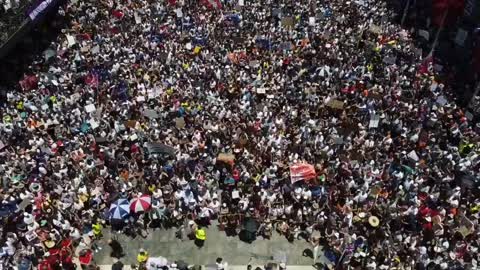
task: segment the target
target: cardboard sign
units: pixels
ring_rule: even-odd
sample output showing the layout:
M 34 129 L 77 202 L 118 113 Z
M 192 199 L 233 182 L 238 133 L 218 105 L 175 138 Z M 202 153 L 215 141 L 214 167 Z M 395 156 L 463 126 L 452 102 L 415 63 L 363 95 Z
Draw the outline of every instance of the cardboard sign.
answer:
M 135 128 L 137 122 L 134 120 L 130 120 L 126 121 L 124 125 L 127 127 L 131 128 Z
M 185 121 L 183 117 L 179 117 L 175 119 L 175 124 L 176 128 L 181 129 L 183 129 L 185 126 Z
M 341 101 L 334 99 L 333 99 L 331 100 L 327 103 L 328 108 L 329 107 L 335 109 L 343 109 L 344 107 L 344 103 L 345 102 Z
M 224 153 L 220 153 L 217 157 L 217 161 L 221 161 L 227 163 L 233 163 L 235 159 L 235 156 L 232 154 Z
M 292 17 L 285 17 L 281 19 L 282 26 L 287 27 L 293 27 L 294 23 L 294 18 Z

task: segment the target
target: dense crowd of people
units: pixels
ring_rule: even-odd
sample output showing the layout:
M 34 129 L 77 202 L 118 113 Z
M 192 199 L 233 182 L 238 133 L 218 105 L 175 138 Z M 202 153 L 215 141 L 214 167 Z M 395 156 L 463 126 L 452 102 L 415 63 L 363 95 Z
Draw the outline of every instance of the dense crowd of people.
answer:
M 6 104 L 1 109 L 1 257 L 5 266 L 35 265 L 44 269 L 73 267 L 72 256 L 88 257 L 92 253 L 73 254 L 76 246 L 92 249 L 104 226 L 132 234 L 154 228 L 180 228 L 197 230 L 217 219 L 219 228 L 234 237 L 246 218 L 260 223 L 256 235 L 267 239 L 276 231 L 291 241 L 303 238 L 322 248 L 330 263 L 354 269 L 477 269 L 480 199 L 478 190 L 479 164 L 479 126 L 472 125 L 470 116 L 454 104 L 448 83 L 437 81 L 427 54 L 416 49 L 411 33 L 390 21 L 391 14 L 383 1 L 281 1 L 101 0 L 71 1 L 60 8 L 59 15 L 69 17 L 71 24 L 29 68 L 17 89 L 11 89 Z M 316 174 L 293 179 L 290 174 L 291 166 L 310 163 Z

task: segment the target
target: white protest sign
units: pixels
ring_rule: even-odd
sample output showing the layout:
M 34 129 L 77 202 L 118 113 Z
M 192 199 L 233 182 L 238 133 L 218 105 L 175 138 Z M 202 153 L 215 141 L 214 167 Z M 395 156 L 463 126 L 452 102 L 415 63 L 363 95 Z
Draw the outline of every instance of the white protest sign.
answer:
M 379 124 L 380 118 L 378 115 L 372 115 L 369 123 L 369 128 L 377 128 Z
M 266 88 L 259 88 L 255 91 L 259 94 L 265 94 L 266 92 Z
M 417 154 L 413 149 L 407 156 L 411 159 L 416 162 L 419 161 L 419 158 Z
M 76 44 L 75 39 L 74 37 L 70 35 L 66 35 L 67 40 L 68 44 L 68 47 L 70 47 Z
M 94 120 L 95 119 L 91 119 L 90 118 L 89 123 L 92 129 L 97 129 L 95 128 L 99 127 L 99 123 Z
M 85 111 L 88 113 L 94 112 L 96 109 L 94 104 L 90 104 L 85 106 Z

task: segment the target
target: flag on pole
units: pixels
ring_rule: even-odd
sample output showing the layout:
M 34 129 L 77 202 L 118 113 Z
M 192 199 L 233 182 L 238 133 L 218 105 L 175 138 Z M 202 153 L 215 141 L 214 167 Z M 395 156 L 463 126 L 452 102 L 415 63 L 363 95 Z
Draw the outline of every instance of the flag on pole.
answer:
M 297 163 L 290 166 L 290 172 L 291 182 L 294 183 L 303 180 L 310 180 L 316 177 L 316 174 L 314 166 L 310 164 L 304 163 Z

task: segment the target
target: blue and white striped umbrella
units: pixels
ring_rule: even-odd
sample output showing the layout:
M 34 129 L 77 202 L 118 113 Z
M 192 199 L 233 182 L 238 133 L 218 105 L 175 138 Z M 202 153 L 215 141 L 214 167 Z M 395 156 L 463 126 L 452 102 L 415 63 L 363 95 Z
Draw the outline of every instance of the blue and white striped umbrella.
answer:
M 128 200 L 126 199 L 120 199 L 110 205 L 109 215 L 110 219 L 124 219 L 129 216 L 130 210 L 130 204 Z

